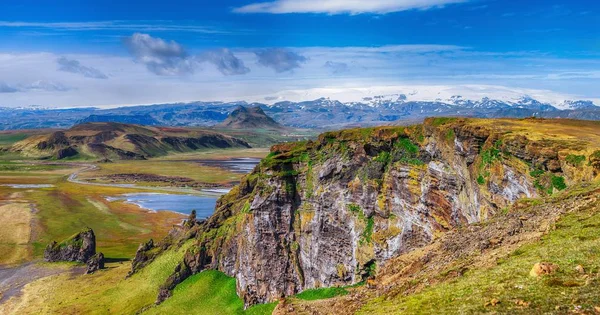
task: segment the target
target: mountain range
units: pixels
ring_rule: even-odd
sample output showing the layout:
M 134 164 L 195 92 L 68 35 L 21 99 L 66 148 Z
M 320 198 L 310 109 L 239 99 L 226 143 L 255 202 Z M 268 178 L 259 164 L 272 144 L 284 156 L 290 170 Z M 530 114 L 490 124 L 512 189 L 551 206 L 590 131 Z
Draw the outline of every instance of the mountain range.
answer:
M 600 119 L 600 107 L 588 100 L 569 100 L 551 104 L 528 96 L 523 96 L 515 99 L 493 98 L 484 97 L 480 99 L 476 99 L 455 95 L 448 98 L 428 100 L 415 100 L 404 94 L 385 95 L 364 97 L 359 100 L 343 102 L 328 98 L 297 102 L 283 101 L 271 104 L 239 102 L 194 102 L 121 107 L 108 109 L 88 108 L 55 109 L 29 108 L 0 108 L 0 128 L 4 130 L 17 129 L 52 128 L 68 128 L 78 123 L 89 122 L 114 122 L 169 126 L 213 126 L 221 123 L 240 106 L 259 107 L 269 116 L 284 126 L 301 128 L 336 129 L 348 126 L 367 126 L 387 124 L 400 124 L 413 121 L 420 121 L 426 117 L 439 116 L 460 116 L 490 118 L 512 117 L 519 118 L 527 117 L 564 118 L 595 120 Z

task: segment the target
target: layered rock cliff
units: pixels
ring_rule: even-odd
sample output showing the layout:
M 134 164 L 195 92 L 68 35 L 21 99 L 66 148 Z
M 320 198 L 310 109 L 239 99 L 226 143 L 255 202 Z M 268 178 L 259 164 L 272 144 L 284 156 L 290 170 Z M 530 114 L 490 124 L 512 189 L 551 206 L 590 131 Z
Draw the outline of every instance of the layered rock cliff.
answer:
M 189 276 L 205 269 L 218 269 L 237 279 L 237 291 L 247 305 L 269 302 L 307 289 L 357 283 L 373 275 L 377 267 L 394 257 L 428 244 L 450 229 L 486 220 L 519 199 L 548 195 L 565 188 L 575 182 L 591 180 L 600 172 L 597 161 L 599 154 L 591 138 L 581 139 L 545 132 L 549 137 L 540 137 L 536 130 L 540 128 L 552 128 L 552 122 L 540 120 L 485 120 L 437 118 L 426 120 L 424 124 L 410 127 L 387 127 L 347 130 L 322 134 L 316 141 L 275 145 L 269 154 L 241 184 L 219 200 L 214 215 L 205 222 L 195 222 L 176 229 L 159 246 L 141 246 L 134 262 L 134 269 L 147 264 L 162 251 L 179 246 L 188 239 L 195 243 L 162 287 L 158 302 L 167 298 L 174 287 Z

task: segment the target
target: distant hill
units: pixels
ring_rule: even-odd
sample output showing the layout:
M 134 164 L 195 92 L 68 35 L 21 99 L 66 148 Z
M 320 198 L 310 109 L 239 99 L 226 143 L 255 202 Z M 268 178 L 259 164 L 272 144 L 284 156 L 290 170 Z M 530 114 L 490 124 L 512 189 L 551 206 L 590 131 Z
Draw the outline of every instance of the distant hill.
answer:
M 285 128 L 270 117 L 258 106 L 248 108 L 243 106 L 239 106 L 234 110 L 232 111 L 224 121 L 216 125 L 215 128 L 240 129 L 260 129 L 281 130 Z
M 142 115 L 91 115 L 77 122 L 79 124 L 87 123 L 92 122 L 114 122 L 128 124 L 133 124 L 153 126 L 159 125 L 161 123 L 148 114 L 144 114 Z
M 187 152 L 205 148 L 251 147 L 248 143 L 242 140 L 216 132 L 200 130 L 192 130 L 180 128 L 162 128 L 116 123 L 84 123 L 67 130 L 32 136 L 16 143 L 10 147 L 11 151 L 32 157 L 61 159 L 70 158 L 93 158 L 131 160 L 165 155 L 171 152 Z

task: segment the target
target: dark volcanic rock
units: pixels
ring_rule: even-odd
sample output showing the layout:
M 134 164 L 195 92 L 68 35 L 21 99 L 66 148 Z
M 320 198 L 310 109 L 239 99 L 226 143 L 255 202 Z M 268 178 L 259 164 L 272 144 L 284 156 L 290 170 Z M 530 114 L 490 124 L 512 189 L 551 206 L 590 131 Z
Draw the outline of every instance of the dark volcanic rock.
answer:
M 83 263 L 87 262 L 90 257 L 94 256 L 96 252 L 96 242 L 93 230 L 88 228 L 88 229 L 74 235 L 70 238 L 60 243 L 55 241 L 48 245 L 44 253 L 44 259 L 49 262 L 68 261 L 75 261 Z
M 56 156 L 57 159 L 62 159 L 74 156 L 78 154 L 79 152 L 75 149 L 72 147 L 66 147 L 68 148 L 61 149 L 57 151 Z
M 136 252 L 136 254 L 132 262 L 132 267 L 131 271 L 127 274 L 128 277 L 134 274 L 138 270 L 144 267 L 154 259 L 158 253 L 158 251 L 151 251 L 156 248 L 153 239 L 150 239 L 148 242 L 140 244 Z
M 86 273 L 86 274 L 90 274 L 93 273 L 98 270 L 103 269 L 104 269 L 104 265 L 105 261 L 103 253 L 98 253 L 94 255 L 87 261 L 87 265 L 88 267 Z

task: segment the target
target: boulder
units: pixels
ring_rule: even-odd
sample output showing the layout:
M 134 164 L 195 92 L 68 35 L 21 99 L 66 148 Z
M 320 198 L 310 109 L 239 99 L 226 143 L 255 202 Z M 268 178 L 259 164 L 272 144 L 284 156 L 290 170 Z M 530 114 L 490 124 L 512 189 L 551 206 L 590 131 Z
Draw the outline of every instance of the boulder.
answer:
M 103 269 L 104 269 L 104 264 L 105 262 L 103 253 L 98 253 L 94 255 L 87 261 L 87 265 L 88 267 L 86 273 L 87 274 L 91 274 L 98 270 Z
M 92 229 L 87 228 L 87 229 L 74 235 L 71 237 L 59 243 L 55 241 L 47 246 L 44 253 L 44 259 L 49 262 L 68 261 L 86 263 L 90 258 L 96 254 L 96 242 L 94 233 Z

